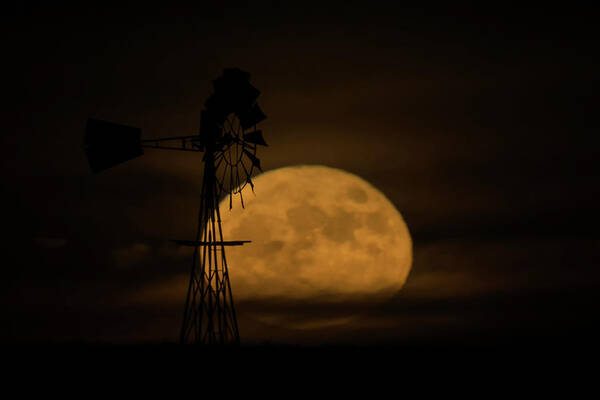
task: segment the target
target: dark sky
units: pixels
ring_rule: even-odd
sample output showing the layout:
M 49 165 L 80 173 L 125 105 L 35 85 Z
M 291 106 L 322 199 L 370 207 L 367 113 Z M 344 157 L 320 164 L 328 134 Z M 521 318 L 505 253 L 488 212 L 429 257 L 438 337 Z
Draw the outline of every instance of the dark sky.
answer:
M 82 148 L 84 126 L 89 116 L 140 127 L 148 138 L 194 134 L 198 130 L 200 109 L 212 90 L 210 81 L 234 65 L 252 73 L 252 83 L 261 90 L 260 104 L 269 117 L 261 126 L 269 145 L 260 155 L 264 170 L 299 164 L 327 165 L 357 174 L 379 188 L 403 214 L 413 237 L 415 262 L 406 287 L 387 304 L 346 304 L 336 306 L 363 316 L 346 329 L 300 332 L 281 330 L 243 319 L 243 309 L 287 307 L 298 315 L 331 312 L 326 304 L 240 304 L 242 337 L 256 342 L 406 344 L 541 342 L 593 338 L 600 285 L 600 237 L 597 91 L 599 87 L 596 24 L 589 10 L 563 8 L 410 9 L 349 1 L 297 7 L 262 3 L 240 6 L 215 4 L 189 9 L 20 7 L 7 10 L 2 17 L 2 62 L 4 98 L 1 163 L 5 230 L 1 310 L 4 315 L 0 337 L 7 342 L 92 342 L 171 341 L 176 339 L 183 306 L 144 307 L 120 301 L 126 294 L 189 269 L 189 262 L 171 258 L 166 240 L 193 236 L 202 171 L 198 154 L 152 153 L 97 176 L 90 173 Z M 123 268 L 114 259 L 120 251 L 134 252 L 141 244 L 149 247 L 151 256 L 135 267 Z

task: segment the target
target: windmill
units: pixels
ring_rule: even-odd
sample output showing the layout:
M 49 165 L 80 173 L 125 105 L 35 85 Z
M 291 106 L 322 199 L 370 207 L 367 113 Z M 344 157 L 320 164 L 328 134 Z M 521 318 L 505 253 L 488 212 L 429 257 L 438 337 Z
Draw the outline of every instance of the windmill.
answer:
M 255 169 L 261 170 L 260 161 L 256 156 L 257 146 L 267 146 L 261 131 L 256 129 L 256 125 L 267 117 L 256 102 L 260 92 L 249 83 L 250 74 L 235 68 L 229 68 L 213 82 L 214 93 L 207 99 L 202 110 L 199 135 L 172 137 L 156 139 L 141 139 L 141 129 L 94 119 L 88 119 L 85 135 L 85 150 L 92 172 L 97 173 L 143 155 L 143 148 L 202 152 L 204 168 L 196 238 L 192 240 L 174 240 L 176 244 L 193 247 L 194 251 L 180 335 L 180 343 L 208 344 L 239 344 L 240 338 L 233 300 L 225 251 L 226 247 L 242 245 L 250 241 L 225 241 L 222 234 L 219 201 L 228 195 L 230 210 L 233 205 L 233 198 L 238 196 L 244 207 L 242 190 L 247 184 L 254 188 L 251 178 Z

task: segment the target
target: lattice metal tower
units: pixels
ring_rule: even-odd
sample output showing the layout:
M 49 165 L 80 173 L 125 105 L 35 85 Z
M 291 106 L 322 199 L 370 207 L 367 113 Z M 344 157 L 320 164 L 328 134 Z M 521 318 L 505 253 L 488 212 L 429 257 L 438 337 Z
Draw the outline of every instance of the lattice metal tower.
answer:
M 226 247 L 242 245 L 250 241 L 225 241 L 222 234 L 219 204 L 222 198 L 229 196 L 229 207 L 233 207 L 233 198 L 239 196 L 243 208 L 242 189 L 248 184 L 254 189 L 251 178 L 255 168 L 261 169 L 260 161 L 256 156 L 257 145 L 267 146 L 261 131 L 256 129 L 256 125 L 267 118 L 256 102 L 260 92 L 249 83 L 250 74 L 235 68 L 225 69 L 222 76 L 213 81 L 214 92 L 205 103 L 205 110 L 201 111 L 200 131 L 198 135 L 141 140 L 141 129 L 93 119 L 88 120 L 85 137 L 85 150 L 92 170 L 96 173 L 143 154 L 143 148 L 204 152 L 204 169 L 196 240 L 175 240 L 179 245 L 193 246 L 194 252 L 180 336 L 181 343 L 208 344 L 239 344 L 240 338 L 233 300 L 226 256 Z

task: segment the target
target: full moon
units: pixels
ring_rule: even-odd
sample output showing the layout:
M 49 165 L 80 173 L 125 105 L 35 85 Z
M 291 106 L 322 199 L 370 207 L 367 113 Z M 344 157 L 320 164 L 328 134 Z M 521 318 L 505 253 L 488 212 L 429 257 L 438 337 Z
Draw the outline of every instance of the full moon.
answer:
M 412 260 L 412 240 L 402 216 L 390 201 L 376 188 L 356 175 L 337 169 L 321 166 L 295 166 L 274 170 L 254 177 L 255 195 L 248 184 L 243 191 L 244 209 L 236 203 L 230 211 L 228 198 L 220 204 L 224 240 L 252 240 L 241 247 L 228 247 L 226 256 L 235 303 L 250 300 L 277 299 L 283 300 L 332 303 L 367 299 L 380 300 L 388 298 L 402 288 L 410 272 Z

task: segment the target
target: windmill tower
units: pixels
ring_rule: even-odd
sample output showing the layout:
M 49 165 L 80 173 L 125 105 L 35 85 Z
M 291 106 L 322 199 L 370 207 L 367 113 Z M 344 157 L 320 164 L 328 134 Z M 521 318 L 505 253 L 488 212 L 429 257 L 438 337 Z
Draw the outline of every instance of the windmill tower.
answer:
M 180 335 L 181 343 L 214 345 L 219 344 L 239 344 L 240 338 L 233 300 L 225 249 L 230 246 L 242 245 L 250 241 L 225 241 L 222 234 L 219 201 L 228 195 L 230 210 L 233 205 L 233 197 L 239 197 L 243 208 L 242 189 L 248 184 L 254 189 L 251 178 L 255 168 L 261 170 L 260 161 L 256 156 L 257 147 L 267 145 L 256 125 L 266 118 L 256 101 L 260 92 L 249 83 L 250 75 L 236 68 L 225 69 L 223 75 L 213 81 L 214 93 L 205 101 L 205 109 L 201 111 L 200 131 L 198 135 L 141 140 L 141 129 L 93 119 L 88 120 L 85 137 L 85 150 L 92 171 L 96 173 L 142 155 L 143 148 L 203 152 L 204 168 L 196 240 L 174 240 L 176 244 L 194 247 L 194 252 Z

